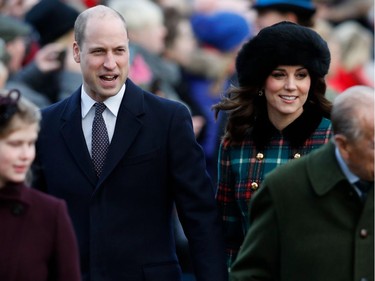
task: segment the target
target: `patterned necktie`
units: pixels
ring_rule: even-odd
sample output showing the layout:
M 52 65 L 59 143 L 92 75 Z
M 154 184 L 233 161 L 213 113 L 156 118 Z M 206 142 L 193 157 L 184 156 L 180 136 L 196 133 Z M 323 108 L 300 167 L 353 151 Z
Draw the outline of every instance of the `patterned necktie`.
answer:
M 109 139 L 107 130 L 102 114 L 106 107 L 104 103 L 95 103 L 95 116 L 93 121 L 92 130 L 92 159 L 97 177 L 99 178 L 102 170 L 108 149 L 109 145 Z
M 361 180 L 359 180 L 353 184 L 361 191 L 361 195 L 360 196 L 362 201 L 364 202 L 366 198 L 367 194 L 370 189 L 374 187 L 374 182 L 372 182 Z

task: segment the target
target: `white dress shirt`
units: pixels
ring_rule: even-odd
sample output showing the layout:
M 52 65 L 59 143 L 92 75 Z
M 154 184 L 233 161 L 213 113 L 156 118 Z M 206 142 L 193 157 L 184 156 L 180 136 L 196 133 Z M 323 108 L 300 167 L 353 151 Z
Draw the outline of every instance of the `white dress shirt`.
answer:
M 91 155 L 92 129 L 92 125 L 95 114 L 95 110 L 93 106 L 96 102 L 86 93 L 83 86 L 81 88 L 81 101 L 82 123 L 82 128 L 88 149 Z M 125 83 L 118 93 L 114 96 L 110 97 L 103 102 L 107 107 L 103 113 L 103 118 L 105 122 L 107 128 L 109 140 L 110 144 L 112 139 L 114 132 L 115 127 L 118 113 L 125 90 Z

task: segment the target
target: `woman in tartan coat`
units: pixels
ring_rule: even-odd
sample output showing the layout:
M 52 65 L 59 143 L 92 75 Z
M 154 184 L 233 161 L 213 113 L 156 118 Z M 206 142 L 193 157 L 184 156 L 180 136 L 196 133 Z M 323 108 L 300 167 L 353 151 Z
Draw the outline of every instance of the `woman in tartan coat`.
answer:
M 220 110 L 228 112 L 228 117 L 225 134 L 220 146 L 218 161 L 218 187 L 216 197 L 222 213 L 228 258 L 228 268 L 232 264 L 242 244 L 249 225 L 248 220 L 248 205 L 253 194 L 261 185 L 262 181 L 267 173 L 289 160 L 303 156 L 328 142 L 332 134 L 329 118 L 332 104 L 325 98 L 326 84 L 324 78 L 328 71 L 330 62 L 330 53 L 326 43 L 314 30 L 288 22 L 282 22 L 263 29 L 254 37 L 244 44 L 236 59 L 236 67 L 238 78 L 238 86 L 233 86 L 221 102 L 214 106 L 217 115 Z

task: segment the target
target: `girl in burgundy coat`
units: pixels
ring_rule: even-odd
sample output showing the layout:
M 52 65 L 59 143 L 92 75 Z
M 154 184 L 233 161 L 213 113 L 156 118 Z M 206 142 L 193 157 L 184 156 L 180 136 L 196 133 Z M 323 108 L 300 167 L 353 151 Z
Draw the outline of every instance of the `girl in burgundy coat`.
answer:
M 35 149 L 34 145 L 38 135 L 40 116 L 38 108 L 34 105 L 20 97 L 19 90 L 12 90 L 7 93 L 0 93 L 0 280 L 13 281 L 45 281 L 49 280 L 58 281 L 76 281 L 80 279 L 77 243 L 64 201 L 29 188 L 25 182 L 29 169 L 35 155 Z

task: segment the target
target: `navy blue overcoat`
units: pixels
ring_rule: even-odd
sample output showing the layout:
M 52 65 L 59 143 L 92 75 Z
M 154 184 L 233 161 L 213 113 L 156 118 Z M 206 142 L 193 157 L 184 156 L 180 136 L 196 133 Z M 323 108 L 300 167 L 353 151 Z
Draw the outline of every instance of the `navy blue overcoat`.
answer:
M 141 89 L 128 79 L 126 83 L 126 90 L 118 113 L 115 129 L 101 178 L 97 182 L 88 149 L 83 135 L 80 99 L 80 88 L 67 99 L 44 109 L 40 135 L 37 144 L 37 159 L 34 166 L 35 180 L 34 185 L 53 195 L 66 200 L 79 242 L 83 280 L 102 281 L 116 281 L 120 280 L 135 281 L 147 280 L 176 281 L 181 280 L 181 271 L 176 254 L 172 220 L 174 204 L 177 208 L 184 230 L 189 242 L 198 281 L 227 281 L 227 275 L 221 225 L 214 197 L 214 190 L 210 179 L 206 172 L 202 149 L 196 142 L 188 109 L 183 104 L 156 96 Z

